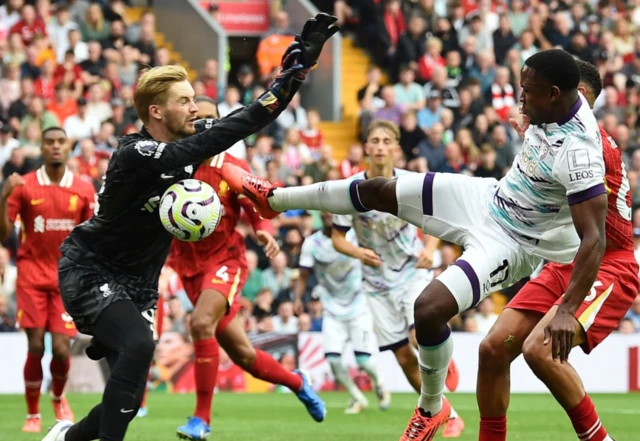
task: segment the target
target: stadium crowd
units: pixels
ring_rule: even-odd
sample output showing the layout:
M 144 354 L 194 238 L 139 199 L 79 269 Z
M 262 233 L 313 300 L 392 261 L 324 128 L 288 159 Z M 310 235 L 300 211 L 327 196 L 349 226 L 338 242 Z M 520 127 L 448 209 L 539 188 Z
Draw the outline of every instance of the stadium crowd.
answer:
M 522 142 L 508 121 L 518 117 L 519 73 L 525 58 L 541 50 L 558 46 L 597 66 L 606 86 L 596 103 L 595 113 L 622 151 L 632 196 L 636 254 L 640 259 L 640 113 L 640 1 L 629 6 L 621 2 L 605 1 L 471 0 L 317 0 L 318 8 L 336 13 L 345 33 L 356 39 L 375 59 L 357 95 L 360 108 L 355 140 L 343 162 L 336 161 L 319 128 L 320 116 L 316 110 L 302 108 L 298 96 L 272 126 L 230 148 L 231 153 L 248 161 L 253 172 L 285 187 L 351 176 L 367 166 L 362 144 L 368 123 L 377 118 L 392 120 L 401 127 L 401 149 L 396 158 L 397 167 L 418 171 L 433 171 L 499 178 L 505 174 Z M 63 126 L 75 146 L 68 166 L 99 189 L 111 153 L 117 146 L 117 137 L 142 128 L 133 107 L 133 86 L 143 68 L 172 63 L 170 50 L 156 45 L 154 13 L 144 13 L 138 23 L 129 21 L 123 0 L 89 2 L 85 0 L 0 0 L 0 167 L 5 177 L 16 171 L 22 175 L 41 166 L 39 147 L 41 131 L 52 126 Z M 250 276 L 242 292 L 243 315 L 248 333 L 319 331 L 322 326 L 322 306 L 313 294 L 313 282 L 305 296 L 305 313 L 294 315 L 292 288 L 298 276 L 297 266 L 303 239 L 322 226 L 318 212 L 290 211 L 272 221 L 282 251 L 274 260 L 267 259 L 247 221 L 239 227 L 246 239 Z M 221 117 L 259 96 L 274 74 L 282 49 L 292 37 L 286 11 L 274 13 L 272 29 L 262 38 L 255 62 L 249 59 L 223 89 L 217 76 L 219 60 L 207 59 L 193 85 L 196 93 L 216 100 Z M 0 251 L 0 331 L 15 331 L 15 297 L 16 269 L 12 261 L 20 239 L 15 233 Z M 167 267 L 160 280 L 160 292 L 167 300 L 164 328 L 186 335 L 190 305 L 176 275 Z M 453 320 L 453 330 L 486 333 L 494 322 L 499 308 L 491 298 Z M 640 295 L 618 330 L 629 333 L 640 332 Z M 453 263 L 461 250 L 449 244 L 443 244 L 436 259 L 436 273 Z M 214 5 L 207 8 L 215 20 L 218 9 L 214 2 L 202 2 Z M 508 299 L 518 290 L 517 286 L 504 294 Z

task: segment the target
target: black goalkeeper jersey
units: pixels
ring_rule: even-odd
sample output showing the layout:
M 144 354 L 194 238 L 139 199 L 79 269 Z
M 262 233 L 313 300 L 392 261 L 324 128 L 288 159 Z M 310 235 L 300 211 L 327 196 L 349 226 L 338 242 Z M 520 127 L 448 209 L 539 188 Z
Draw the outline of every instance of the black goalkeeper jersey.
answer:
M 160 273 L 169 252 L 172 237 L 161 224 L 158 211 L 160 199 L 167 188 L 178 181 L 192 177 L 196 168 L 201 162 L 222 152 L 240 140 L 258 131 L 276 118 L 287 105 L 286 101 L 276 103 L 275 97 L 267 92 L 266 98 L 236 111 L 221 120 L 200 120 L 196 122 L 196 134 L 175 142 L 160 142 L 153 139 L 145 129 L 138 133 L 122 137 L 109 162 L 103 187 L 99 192 L 96 210 L 92 218 L 76 227 L 61 246 L 62 254 L 79 263 L 89 264 L 116 277 L 129 285 L 140 287 L 141 293 L 148 290 L 155 291 Z

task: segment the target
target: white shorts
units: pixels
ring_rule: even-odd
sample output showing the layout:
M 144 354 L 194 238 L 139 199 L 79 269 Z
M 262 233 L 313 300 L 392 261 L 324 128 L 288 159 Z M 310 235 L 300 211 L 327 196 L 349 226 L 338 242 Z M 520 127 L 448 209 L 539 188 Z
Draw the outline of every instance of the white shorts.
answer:
M 491 293 L 508 287 L 532 273 L 542 260 L 524 251 L 488 213 L 488 203 L 495 191 L 498 181 L 490 178 L 478 178 L 455 174 L 430 172 L 425 174 L 413 173 L 400 175 L 397 179 L 396 192 L 398 203 L 398 217 L 422 228 L 425 233 L 464 247 L 464 254 L 437 278 L 448 288 L 455 298 L 461 311 L 475 306 Z
M 367 312 L 359 315 L 349 320 L 339 320 L 326 314 L 323 317 L 322 333 L 325 356 L 340 356 L 343 352 L 347 342 L 351 342 L 352 347 L 355 355 L 371 355 L 376 344 L 371 315 Z
M 432 271 L 420 270 L 409 282 L 390 291 L 376 292 L 377 293 L 367 292 L 368 303 L 373 317 L 374 327 L 379 347 L 379 351 L 394 350 L 409 343 L 410 332 L 414 324 L 414 304 L 417 298 L 431 281 Z

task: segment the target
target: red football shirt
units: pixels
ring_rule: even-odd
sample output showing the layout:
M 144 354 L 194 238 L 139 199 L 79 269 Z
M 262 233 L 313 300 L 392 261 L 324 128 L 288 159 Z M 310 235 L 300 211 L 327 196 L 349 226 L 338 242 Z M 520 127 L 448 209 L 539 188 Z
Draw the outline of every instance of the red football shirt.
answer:
M 603 154 L 606 172 L 605 175 L 605 186 L 607 191 L 608 203 L 608 207 L 606 219 L 606 235 L 607 241 L 614 243 L 618 248 L 633 251 L 634 249 L 633 243 L 632 208 L 630 185 L 622 158 L 620 150 L 615 142 L 609 134 L 600 126 L 600 133 L 602 138 L 603 148 Z
M 37 18 L 32 25 L 28 25 L 25 21 L 21 20 L 14 25 L 10 30 L 10 34 L 16 33 L 20 34 L 24 45 L 27 46 L 31 44 L 36 37 L 43 37 L 47 35 L 46 31 L 46 27 L 44 23 L 41 19 Z
M 241 215 L 241 208 L 245 208 L 255 232 L 260 229 L 271 233 L 273 229 L 270 222 L 261 218 L 256 212 L 251 202 L 230 189 L 226 181 L 222 179 L 221 168 L 224 163 L 230 163 L 249 171 L 249 165 L 244 161 L 224 152 L 199 166 L 193 178 L 209 184 L 219 196 L 223 209 L 223 215 L 217 228 L 209 237 L 197 242 L 186 242 L 173 240 L 168 265 L 183 277 L 190 277 L 200 273 L 212 262 L 222 262 L 232 258 L 239 260 L 246 266 L 244 237 L 235 230 Z
M 45 289 L 58 289 L 57 267 L 60 256 L 59 247 L 72 229 L 92 216 L 95 199 L 95 191 L 92 185 L 80 179 L 67 169 L 59 185 L 52 185 L 44 167 L 23 176 L 25 184 L 15 188 L 8 201 L 8 215 L 11 222 L 19 218 L 21 225 L 21 242 L 17 255 L 18 283 L 31 287 Z

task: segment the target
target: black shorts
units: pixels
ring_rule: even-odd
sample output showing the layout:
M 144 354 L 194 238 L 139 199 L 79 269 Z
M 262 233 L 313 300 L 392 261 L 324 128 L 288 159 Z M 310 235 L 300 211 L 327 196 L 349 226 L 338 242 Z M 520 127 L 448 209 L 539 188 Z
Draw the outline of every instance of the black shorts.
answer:
M 122 278 L 113 274 L 97 265 L 90 262 L 81 262 L 64 255 L 60 259 L 58 268 L 60 292 L 66 311 L 71 315 L 78 330 L 84 334 L 93 335 L 92 328 L 105 308 L 116 301 L 131 300 L 153 327 L 157 298 L 157 291 L 149 288 L 139 288 L 126 283 L 122 283 Z

